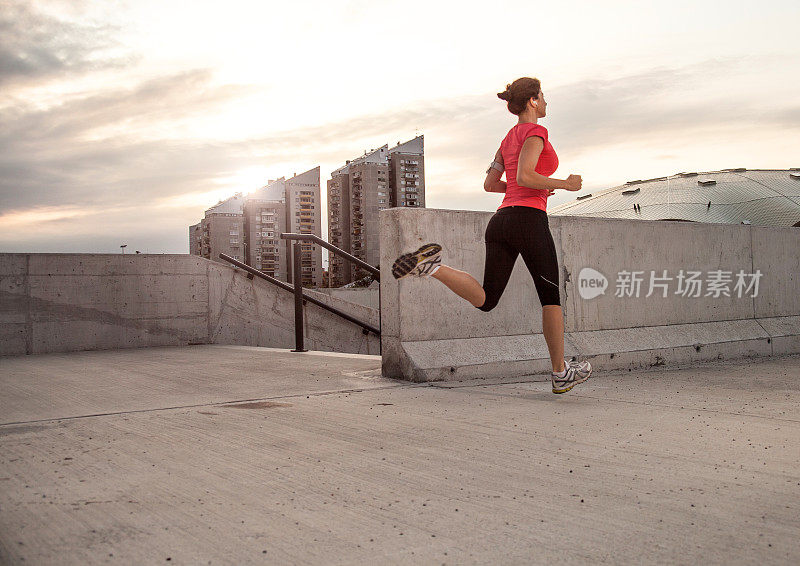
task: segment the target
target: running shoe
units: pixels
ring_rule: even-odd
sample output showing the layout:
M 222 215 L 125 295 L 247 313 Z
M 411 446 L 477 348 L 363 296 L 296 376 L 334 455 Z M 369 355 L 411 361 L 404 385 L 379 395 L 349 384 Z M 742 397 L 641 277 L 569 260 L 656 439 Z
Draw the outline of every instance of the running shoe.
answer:
M 422 246 L 416 252 L 403 254 L 396 259 L 392 267 L 392 273 L 396 280 L 410 275 L 419 276 L 432 276 L 441 264 L 441 258 L 440 256 L 442 248 L 439 244 L 431 243 Z
M 575 361 L 565 361 L 565 374 L 563 375 L 553 372 L 551 374 L 552 388 L 552 392 L 556 394 L 566 393 L 571 390 L 574 386 L 587 380 L 590 376 L 592 372 L 592 368 L 590 362 L 586 361 L 581 362 Z

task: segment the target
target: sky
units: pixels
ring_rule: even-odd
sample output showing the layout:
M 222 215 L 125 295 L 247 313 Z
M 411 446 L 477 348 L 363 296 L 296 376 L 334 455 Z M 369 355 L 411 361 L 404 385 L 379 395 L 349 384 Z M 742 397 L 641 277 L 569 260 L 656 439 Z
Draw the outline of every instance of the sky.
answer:
M 188 226 L 201 220 L 206 209 L 237 192 L 251 192 L 271 180 L 321 166 L 323 201 L 330 172 L 370 149 L 425 135 L 426 205 L 430 208 L 495 211 L 502 197 L 483 191 L 484 172 L 505 134 L 517 121 L 495 94 L 521 75 L 539 77 L 548 105 L 544 124 L 561 163 L 554 177 L 582 174 L 584 189 L 578 193 L 556 191 L 548 207 L 630 180 L 733 167 L 776 170 L 800 166 L 800 43 L 796 38 L 800 1 L 562 1 L 500 0 L 490 3 L 420 0 L 175 1 L 171 0 L 0 0 L 0 252 L 74 252 L 119 253 L 121 244 L 144 253 L 188 253 Z

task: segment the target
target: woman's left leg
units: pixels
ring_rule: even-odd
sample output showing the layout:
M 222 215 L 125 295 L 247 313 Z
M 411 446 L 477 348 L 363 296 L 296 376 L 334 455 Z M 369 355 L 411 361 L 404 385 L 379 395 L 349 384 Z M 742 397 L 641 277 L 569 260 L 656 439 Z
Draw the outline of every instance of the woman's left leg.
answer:
M 559 270 L 556 250 L 547 218 L 544 214 L 537 211 L 531 213 L 527 230 L 520 230 L 519 246 L 522 257 L 531 274 L 542 308 L 542 329 L 548 348 L 554 373 L 565 370 L 564 349 L 564 321 L 559 289 Z
M 564 319 L 561 305 L 542 305 L 542 320 L 543 332 L 548 348 L 554 373 L 555 372 L 561 372 L 565 370 L 564 349 Z

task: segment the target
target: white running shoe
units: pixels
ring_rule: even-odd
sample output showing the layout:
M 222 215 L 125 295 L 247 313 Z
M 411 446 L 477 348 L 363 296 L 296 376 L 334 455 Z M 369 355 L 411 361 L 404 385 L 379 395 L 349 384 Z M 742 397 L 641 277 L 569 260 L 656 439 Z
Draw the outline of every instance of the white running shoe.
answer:
M 590 362 L 586 361 L 581 362 L 575 361 L 565 361 L 565 371 L 563 375 L 553 372 L 551 374 L 552 392 L 556 394 L 566 393 L 571 390 L 574 386 L 587 380 L 590 376 L 592 372 L 592 368 Z
M 396 259 L 392 267 L 392 273 L 396 280 L 410 275 L 419 276 L 430 276 L 434 274 L 441 265 L 441 258 L 440 256 L 442 248 L 439 244 L 432 243 L 421 246 L 416 252 L 403 254 Z

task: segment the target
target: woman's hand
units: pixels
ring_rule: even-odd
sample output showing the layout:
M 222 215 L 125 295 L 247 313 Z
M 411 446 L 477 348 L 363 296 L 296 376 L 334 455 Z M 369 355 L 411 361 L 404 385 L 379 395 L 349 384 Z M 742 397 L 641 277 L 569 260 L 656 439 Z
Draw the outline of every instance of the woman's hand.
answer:
M 580 175 L 570 174 L 568 178 L 565 181 L 565 190 L 572 191 L 579 191 L 582 187 L 582 179 Z
M 547 177 L 534 170 L 543 149 L 544 143 L 543 139 L 537 135 L 533 135 L 524 141 L 519 157 L 516 180 L 518 185 L 530 188 L 548 190 L 548 196 L 552 195 L 555 189 L 563 189 L 571 191 L 580 191 L 582 181 L 580 175 L 570 175 L 568 179 L 564 180 Z

